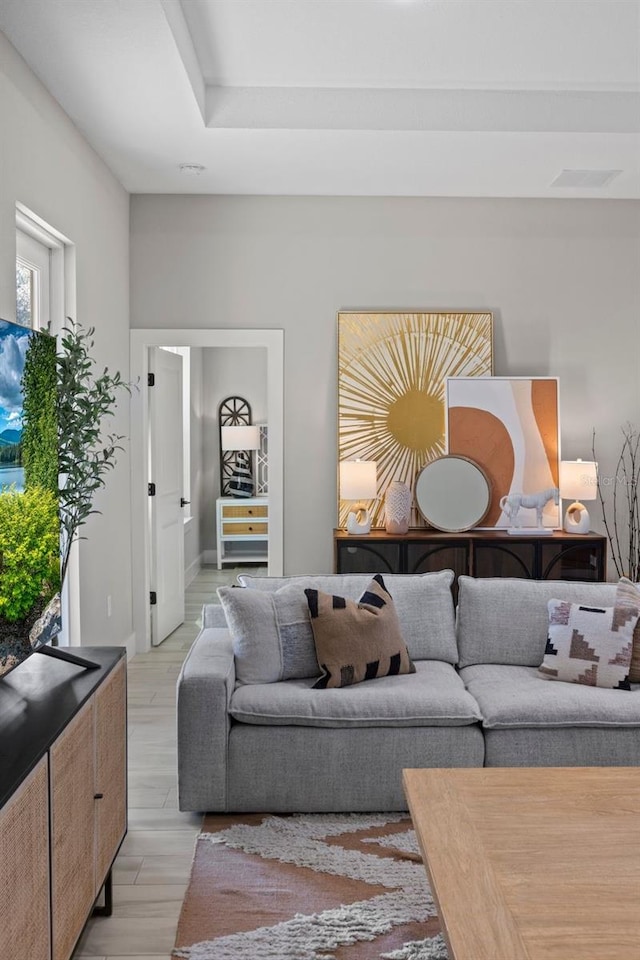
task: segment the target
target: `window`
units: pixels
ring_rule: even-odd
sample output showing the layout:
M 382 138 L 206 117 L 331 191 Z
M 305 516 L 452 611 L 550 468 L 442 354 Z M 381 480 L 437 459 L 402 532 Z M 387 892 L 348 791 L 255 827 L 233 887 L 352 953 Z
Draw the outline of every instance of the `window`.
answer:
M 50 318 L 50 268 L 51 248 L 18 228 L 16 235 L 16 322 L 22 325 L 38 329 L 48 326 Z
M 75 300 L 75 259 L 73 247 L 69 240 L 18 202 L 16 206 L 16 321 L 21 325 L 37 329 L 47 328 L 55 336 L 63 329 L 65 314 L 74 312 Z M 62 592 L 62 631 L 58 636 L 59 645 L 79 644 L 80 640 L 79 572 L 78 572 L 77 545 L 74 549 L 72 564 Z

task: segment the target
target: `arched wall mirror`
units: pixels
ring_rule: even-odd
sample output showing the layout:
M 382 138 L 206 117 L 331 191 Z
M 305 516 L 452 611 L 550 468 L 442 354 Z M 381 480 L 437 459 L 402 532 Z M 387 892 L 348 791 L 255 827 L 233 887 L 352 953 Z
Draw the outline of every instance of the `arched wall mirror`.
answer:
M 220 496 L 234 496 L 233 481 L 238 467 L 239 455 L 243 455 L 250 465 L 252 475 L 253 493 L 257 496 L 267 496 L 269 491 L 268 486 L 268 428 L 266 423 L 253 425 L 253 432 L 244 431 L 244 439 L 239 443 L 234 442 L 228 427 L 247 427 L 252 425 L 252 410 L 248 401 L 238 396 L 231 396 L 222 400 L 218 407 L 219 454 L 220 476 Z
M 220 481 L 220 496 L 230 496 L 232 492 L 229 486 L 235 471 L 238 460 L 238 453 L 244 452 L 239 447 L 233 448 L 228 442 L 223 442 L 223 428 L 230 426 L 246 426 L 251 424 L 252 420 L 251 406 L 244 398 L 237 396 L 229 396 L 220 402 L 218 410 L 219 445 Z
M 432 527 L 445 532 L 463 532 L 479 524 L 485 516 L 490 506 L 491 491 L 490 482 L 480 466 L 468 458 L 457 455 L 446 455 L 432 461 L 425 465 L 418 476 L 415 490 L 416 502 L 421 515 Z

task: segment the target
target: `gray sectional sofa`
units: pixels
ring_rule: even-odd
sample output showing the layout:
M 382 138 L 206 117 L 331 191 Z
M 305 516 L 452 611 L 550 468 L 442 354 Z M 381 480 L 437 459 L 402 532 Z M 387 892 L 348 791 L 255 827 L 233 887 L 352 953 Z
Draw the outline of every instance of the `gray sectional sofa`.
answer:
M 542 679 L 536 670 L 543 658 L 547 634 L 547 601 L 554 598 L 591 605 L 613 606 L 616 586 L 602 583 L 459 578 L 457 618 L 451 592 L 451 571 L 419 576 L 386 576 L 385 583 L 394 600 L 416 674 L 379 678 L 342 689 L 312 690 L 320 671 L 309 677 L 309 646 L 313 636 L 304 615 L 304 588 L 310 586 L 357 600 L 370 580 L 368 575 L 285 578 L 242 578 L 244 588 L 222 598 L 226 608 L 209 604 L 203 610 L 203 628 L 186 659 L 178 681 L 178 773 L 180 809 L 193 811 L 274 812 L 390 811 L 407 809 L 400 778 L 403 767 L 639 765 L 640 761 L 640 684 L 625 692 Z

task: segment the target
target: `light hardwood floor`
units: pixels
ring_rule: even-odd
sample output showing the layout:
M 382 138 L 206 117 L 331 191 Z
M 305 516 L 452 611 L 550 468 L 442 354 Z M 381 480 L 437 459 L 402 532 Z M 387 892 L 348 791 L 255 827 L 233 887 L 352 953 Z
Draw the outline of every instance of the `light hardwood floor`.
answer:
M 158 647 L 145 654 L 135 656 L 128 664 L 128 730 L 129 808 L 128 833 L 114 867 L 113 914 L 111 918 L 94 918 L 89 921 L 78 944 L 73 960 L 168 960 L 174 944 L 177 922 L 189 875 L 194 846 L 201 819 L 200 815 L 180 813 L 177 808 L 176 771 L 175 686 L 180 667 L 199 629 L 198 622 L 204 602 L 217 602 L 216 589 L 221 584 L 234 582 L 240 569 L 206 566 L 186 591 L 185 623 Z M 251 573 L 265 575 L 266 569 L 251 566 Z

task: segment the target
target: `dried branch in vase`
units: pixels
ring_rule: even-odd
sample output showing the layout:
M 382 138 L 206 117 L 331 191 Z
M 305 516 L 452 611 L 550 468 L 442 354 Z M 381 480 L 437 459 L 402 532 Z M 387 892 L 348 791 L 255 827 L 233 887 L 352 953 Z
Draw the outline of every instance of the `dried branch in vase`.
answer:
M 640 432 L 629 423 L 622 428 L 623 442 L 614 476 L 610 478 L 603 478 L 598 471 L 598 495 L 602 510 L 604 524 L 611 550 L 611 554 L 618 576 L 625 576 L 635 582 L 640 581 Z M 612 491 L 609 504 L 605 499 L 603 487 L 611 487 Z M 592 440 L 592 458 L 597 461 L 594 429 Z

